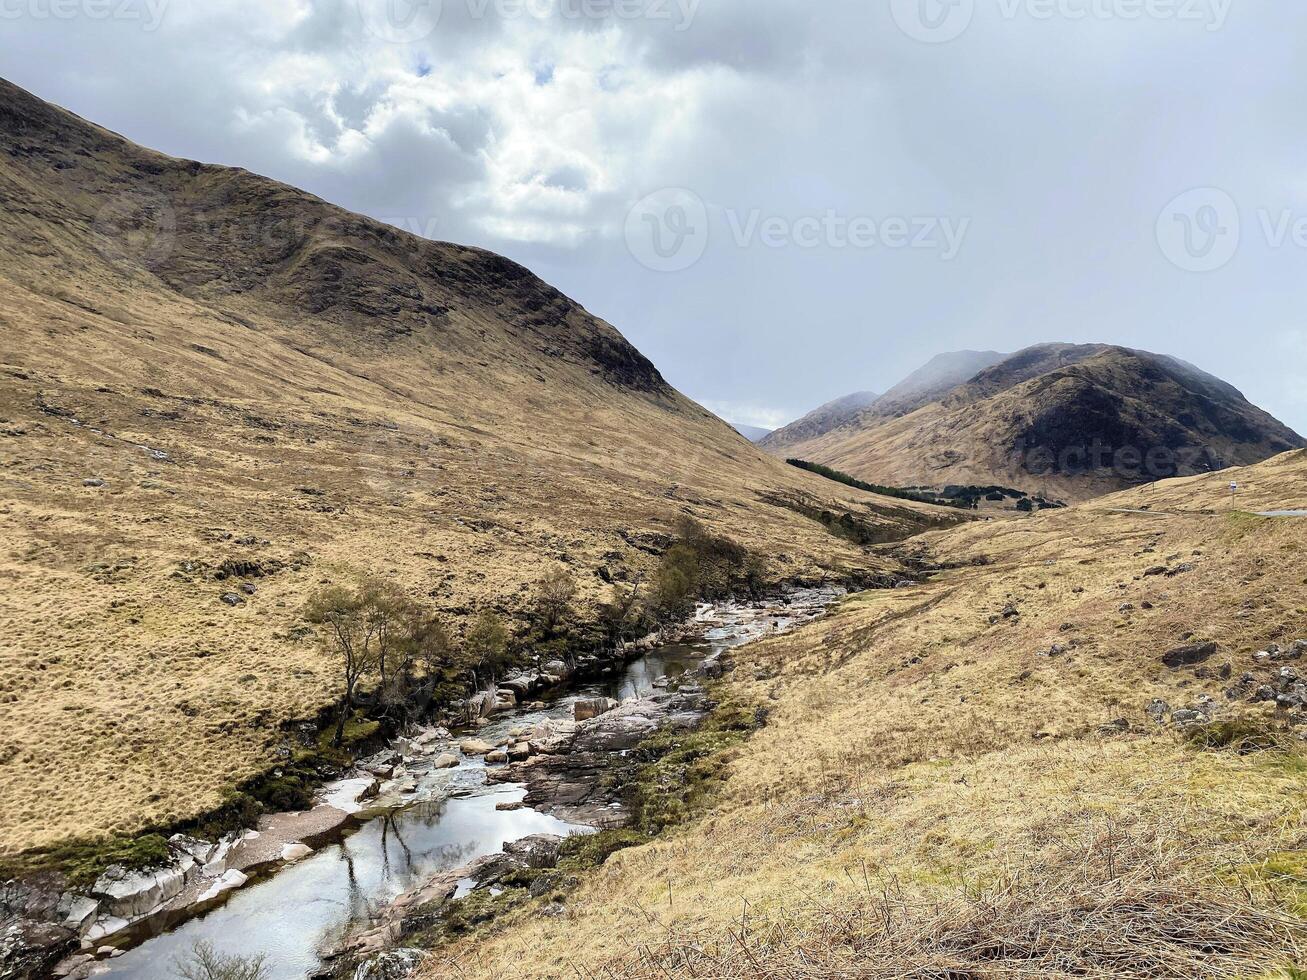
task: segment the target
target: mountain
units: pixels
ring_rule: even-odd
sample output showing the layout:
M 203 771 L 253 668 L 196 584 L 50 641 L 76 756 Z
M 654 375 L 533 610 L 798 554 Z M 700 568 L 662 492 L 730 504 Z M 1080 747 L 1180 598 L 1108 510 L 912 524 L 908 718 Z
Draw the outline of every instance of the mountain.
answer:
M 0 851 L 15 852 L 64 840 L 167 824 L 217 805 L 224 790 L 284 757 L 290 721 L 313 718 L 339 695 L 337 671 L 299 615 L 312 591 L 368 573 L 386 576 L 459 629 L 485 609 L 520 624 L 544 573 L 565 566 L 579 582 L 578 614 L 592 617 L 614 582 L 646 578 L 684 515 L 758 553 L 772 580 L 873 574 L 890 563 L 827 528 L 859 527 L 862 540 L 892 540 L 957 518 L 926 506 L 872 496 L 796 470 L 749 447 L 727 425 L 676 391 L 621 334 L 518 264 L 484 250 L 417 238 L 250 172 L 159 155 L 0 81 L 0 328 L 0 444 L 4 451 L 4 612 L 0 640 L 0 698 L 8 721 L 0 735 Z
M 731 423 L 732 427 L 739 433 L 752 442 L 758 442 L 770 434 L 771 430 L 755 426 L 747 425 L 736 423 Z
M 1008 356 L 994 351 L 977 352 L 969 350 L 939 354 L 891 388 L 874 405 L 875 415 L 892 416 L 906 414 L 942 397 L 983 370 L 1001 362 Z
M 999 362 L 1006 356 L 997 352 L 958 351 L 938 355 L 881 395 L 870 392 L 857 392 L 822 406 L 793 423 L 778 430 L 759 443 L 776 456 L 794 456 L 802 453 L 799 447 L 832 431 L 843 429 L 856 429 L 865 424 L 865 420 L 906 414 L 941 397 L 982 370 Z
M 1159 479 L 1214 471 L 1230 465 L 1249 465 L 1305 444 L 1301 437 L 1246 400 L 1233 386 L 1173 357 L 1108 345 L 1044 344 L 1007 356 L 960 384 L 933 388 L 934 399 L 913 409 L 911 396 L 903 404 L 906 414 L 880 415 L 884 399 L 848 427 L 787 447 L 787 454 L 831 466 L 872 482 L 897 486 L 1000 485 L 1063 500 L 1079 500 Z
M 851 424 L 866 410 L 873 406 L 880 396 L 874 392 L 864 391 L 845 396 L 825 404 L 797 420 L 759 440 L 760 446 L 777 455 L 782 455 L 784 447 L 819 437 L 827 433 Z

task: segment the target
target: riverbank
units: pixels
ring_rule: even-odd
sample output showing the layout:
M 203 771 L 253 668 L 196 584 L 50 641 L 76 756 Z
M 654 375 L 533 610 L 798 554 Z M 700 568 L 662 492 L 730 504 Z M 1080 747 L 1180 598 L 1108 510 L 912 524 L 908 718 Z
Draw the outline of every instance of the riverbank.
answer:
M 793 591 L 783 599 L 757 606 L 700 606 L 694 621 L 678 628 L 675 635 L 709 645 L 707 649 L 658 644 L 652 639 L 631 645 L 610 663 L 580 660 L 561 686 L 546 690 L 555 675 L 543 670 L 509 678 L 499 689 L 490 712 L 465 730 L 432 724 L 395 741 L 387 750 L 360 761 L 358 772 L 322 790 L 315 807 L 302 813 L 265 815 L 255 832 L 213 845 L 223 853 L 201 853 L 165 872 L 159 895 L 174 891 L 163 904 L 134 919 L 116 912 L 139 912 L 151 894 L 148 885 L 130 907 L 124 903 L 129 889 L 123 882 L 118 898 L 99 898 L 100 907 L 82 923 L 79 958 L 62 963 L 66 975 L 156 976 L 185 944 L 177 938 L 193 921 L 243 921 L 259 907 L 285 912 L 281 901 L 246 901 L 244 897 L 291 875 L 307 884 L 320 876 L 309 868 L 325 850 L 343 859 L 355 844 L 381 847 L 375 886 L 382 901 L 413 885 L 426 860 L 410 840 L 396 852 L 393 840 L 374 840 L 389 818 L 396 828 L 430 841 L 432 850 L 451 845 L 439 829 L 446 813 L 458 821 L 490 817 L 493 839 L 478 838 L 471 847 L 494 852 L 507 840 L 534 832 L 590 829 L 579 812 L 544 815 L 528 808 L 486 810 L 485 801 L 518 808 L 529 791 L 526 785 L 487 778 L 508 766 L 510 752 L 534 758 L 530 735 L 541 722 L 556 724 L 576 711 L 576 702 L 603 696 L 618 700 L 655 691 L 662 675 L 683 673 L 696 658 L 816 616 L 842 589 Z M 125 926 L 98 934 L 95 924 L 119 926 L 105 917 L 128 920 Z M 357 875 L 371 858 L 352 853 Z M 379 867 L 386 862 L 409 869 L 396 875 Z M 447 855 L 437 854 L 433 863 L 447 867 Z M 172 874 L 180 869 L 182 881 L 178 889 Z M 314 954 L 321 935 L 308 944 Z M 137 952 L 147 946 L 155 950 L 148 955 Z M 345 888 L 341 902 L 352 902 Z

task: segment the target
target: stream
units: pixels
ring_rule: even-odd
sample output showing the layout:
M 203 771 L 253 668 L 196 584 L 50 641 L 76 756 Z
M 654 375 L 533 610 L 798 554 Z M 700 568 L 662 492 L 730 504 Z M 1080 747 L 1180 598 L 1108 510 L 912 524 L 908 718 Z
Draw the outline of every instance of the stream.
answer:
M 590 833 L 592 828 L 563 821 L 530 808 L 498 809 L 521 801 L 527 792 L 521 784 L 488 784 L 485 760 L 460 755 L 460 762 L 456 768 L 436 769 L 429 764 L 410 767 L 417 788 L 405 805 L 365 809 L 310 856 L 296 863 L 278 865 L 227 896 L 225 902 L 194 917 L 152 922 L 108 941 L 129 949 L 95 965 L 93 976 L 140 980 L 176 977 L 176 963 L 198 942 L 209 942 L 218 953 L 266 956 L 270 980 L 301 980 L 321 970 L 320 951 L 341 938 L 351 926 L 369 922 L 378 909 L 439 873 L 454 870 L 528 835 Z M 576 700 L 606 695 L 619 701 L 652 695 L 660 684 L 693 670 L 708 656 L 818 617 L 844 590 L 834 588 L 796 590 L 755 606 L 733 604 L 700 605 L 695 618 L 703 633 L 698 640 L 655 647 L 607 679 L 577 687 L 547 702 L 544 710 L 516 709 L 498 714 L 475 731 L 475 737 L 491 742 L 548 719 L 571 719 Z

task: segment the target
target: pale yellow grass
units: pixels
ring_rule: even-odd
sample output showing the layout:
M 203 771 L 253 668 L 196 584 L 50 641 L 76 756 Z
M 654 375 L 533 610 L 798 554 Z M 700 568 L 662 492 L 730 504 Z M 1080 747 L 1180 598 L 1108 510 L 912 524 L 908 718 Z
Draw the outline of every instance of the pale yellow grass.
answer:
M 830 944 L 843 941 L 875 951 L 877 905 L 887 891 L 922 931 L 943 928 L 929 910 L 968 907 L 982 895 L 1016 894 L 995 921 L 1009 928 L 1020 915 L 1054 915 L 1058 903 L 1026 894 L 1076 879 L 1104 907 L 1084 913 L 1126 931 L 1165 916 L 1164 901 L 1179 901 L 1195 918 L 1195 936 L 1233 920 L 1261 937 L 1210 968 L 1217 976 L 1277 969 L 1307 948 L 1301 923 L 1283 916 L 1253 869 L 1269 854 L 1307 849 L 1307 768 L 1301 754 L 1198 751 L 1147 720 L 1143 707 L 1155 696 L 1184 707 L 1205 692 L 1225 703 L 1221 680 L 1163 668 L 1159 658 L 1188 632 L 1222 645 L 1212 669 L 1228 662 L 1237 678 L 1265 642 L 1307 636 L 1307 525 L 1214 516 L 1167 519 L 1075 509 L 1020 522 L 995 522 L 927 536 L 931 554 L 942 560 L 991 562 L 947 572 L 925 587 L 857 596 L 823 623 L 743 650 L 731 694 L 768 707 L 768 724 L 733 755 L 725 791 L 710 814 L 650 846 L 617 854 L 553 919 L 529 918 L 444 950 L 430 975 L 474 977 L 657 976 L 914 976 L 939 952 L 922 939 L 892 962 L 849 965 Z M 1106 951 L 1091 943 L 1086 962 L 1112 975 L 1176 975 L 1142 958 L 1132 967 L 1105 968 Z M 1197 566 L 1176 578 L 1137 576 L 1176 554 Z M 1131 919 L 1113 890 L 1136 896 L 1141 918 Z M 1022 610 L 1018 621 L 989 622 L 1009 602 Z M 1104 734 L 1099 725 L 1128 719 L 1130 734 Z M 804 950 L 835 971 L 798 966 Z M 1055 658 L 1038 654 L 1075 639 L 1079 646 Z M 1171 971 L 1188 956 L 1182 942 L 1168 953 Z M 1229 711 L 1259 717 L 1267 710 L 1234 704 Z M 1117 846 L 1127 870 L 1106 868 Z M 741 930 L 772 943 L 742 943 Z

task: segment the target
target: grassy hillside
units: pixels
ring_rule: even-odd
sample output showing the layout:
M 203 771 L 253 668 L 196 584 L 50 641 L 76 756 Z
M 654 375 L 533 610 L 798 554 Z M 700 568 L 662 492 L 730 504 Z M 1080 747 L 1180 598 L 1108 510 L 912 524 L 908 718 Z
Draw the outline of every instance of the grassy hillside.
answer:
M 723 697 L 766 709 L 766 726 L 717 761 L 726 783 L 709 812 L 653 844 L 617 853 L 553 918 L 529 917 L 441 950 L 427 975 L 477 977 L 964 977 L 1159 976 L 1286 977 L 1307 958 L 1307 760 L 1300 737 L 1307 713 L 1249 701 L 1251 691 L 1303 662 L 1266 660 L 1255 653 L 1307 636 L 1307 521 L 1261 519 L 1224 509 L 1224 482 L 1212 477 L 1160 485 L 1149 502 L 1174 517 L 1110 512 L 1137 506 L 1139 491 L 1022 521 L 985 522 L 914 539 L 903 557 L 949 567 L 918 588 L 863 593 L 814 626 L 745 648 Z M 1240 473 L 1256 506 L 1301 506 L 1307 455 L 1301 450 Z M 1147 710 L 1155 698 L 1177 711 L 1205 705 L 1210 697 L 1213 723 L 1185 727 Z M 1217 651 L 1203 663 L 1172 668 L 1162 658 L 1180 646 L 1210 642 Z
M 272 764 L 287 741 L 282 722 L 311 716 L 338 695 L 337 676 L 299 616 L 306 597 L 324 584 L 381 574 L 445 618 L 455 630 L 481 608 L 519 619 L 545 572 L 566 566 L 580 583 L 579 615 L 650 567 L 683 514 L 763 555 L 771 578 L 836 577 L 889 565 L 815 519 L 826 513 L 853 522 L 881 541 L 957 517 L 912 502 L 893 505 L 773 461 L 674 389 L 617 331 L 513 262 L 479 250 L 415 238 L 259 176 L 155 154 L 0 82 L 0 330 L 0 445 L 3 449 L 0 556 L 0 853 L 175 820 L 215 805 L 223 788 Z

